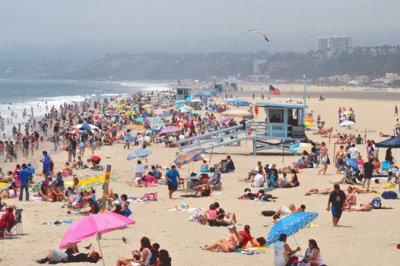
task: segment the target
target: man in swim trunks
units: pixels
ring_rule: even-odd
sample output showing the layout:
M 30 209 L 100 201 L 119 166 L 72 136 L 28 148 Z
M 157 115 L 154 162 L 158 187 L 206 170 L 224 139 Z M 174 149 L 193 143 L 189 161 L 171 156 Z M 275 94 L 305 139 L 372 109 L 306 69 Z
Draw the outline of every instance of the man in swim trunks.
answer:
M 328 202 L 327 211 L 331 210 L 332 214 L 332 218 L 333 226 L 336 227 L 341 217 L 343 206 L 346 199 L 346 197 L 345 193 L 341 190 L 339 185 L 335 183 L 334 187 L 334 191 L 331 192 Z

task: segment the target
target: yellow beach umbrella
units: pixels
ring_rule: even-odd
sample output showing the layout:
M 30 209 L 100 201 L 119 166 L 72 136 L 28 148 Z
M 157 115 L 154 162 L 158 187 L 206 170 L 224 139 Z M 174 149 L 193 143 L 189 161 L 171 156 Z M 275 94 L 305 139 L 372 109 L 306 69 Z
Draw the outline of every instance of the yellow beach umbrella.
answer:
M 104 183 L 105 178 L 105 174 L 102 174 L 104 175 L 90 177 L 88 178 L 81 179 L 75 189 L 75 191 L 80 192 L 89 188 L 91 188 L 97 185 L 100 185 Z M 114 180 L 117 179 L 113 176 L 110 176 L 110 180 Z
M 141 107 L 143 108 L 150 108 L 154 107 L 150 104 L 146 104 Z

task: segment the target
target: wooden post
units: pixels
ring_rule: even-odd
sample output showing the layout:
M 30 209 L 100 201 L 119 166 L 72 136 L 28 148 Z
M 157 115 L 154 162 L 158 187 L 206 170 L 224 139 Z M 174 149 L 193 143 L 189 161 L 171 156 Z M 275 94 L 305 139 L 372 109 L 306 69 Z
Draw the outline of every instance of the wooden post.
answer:
M 109 184 L 110 175 L 111 169 L 111 165 L 107 165 L 106 170 L 104 182 L 103 187 L 103 191 L 102 204 L 100 209 L 100 213 L 104 213 L 105 211 L 105 210 L 107 199 Z

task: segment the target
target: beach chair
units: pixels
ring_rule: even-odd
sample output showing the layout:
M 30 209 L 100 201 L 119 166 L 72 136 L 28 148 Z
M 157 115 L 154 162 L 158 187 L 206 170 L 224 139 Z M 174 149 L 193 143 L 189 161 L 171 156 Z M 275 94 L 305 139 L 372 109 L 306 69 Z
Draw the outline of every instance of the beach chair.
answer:
M 222 188 L 221 177 L 221 173 L 215 173 L 212 179 L 211 180 L 211 185 L 213 190 L 221 190 Z
M 7 229 L 5 229 L 4 234 L 5 238 L 11 237 L 15 235 L 19 235 L 23 234 L 22 219 L 22 213 L 23 209 L 17 209 L 15 212 L 14 224 L 13 224 L 9 230 Z

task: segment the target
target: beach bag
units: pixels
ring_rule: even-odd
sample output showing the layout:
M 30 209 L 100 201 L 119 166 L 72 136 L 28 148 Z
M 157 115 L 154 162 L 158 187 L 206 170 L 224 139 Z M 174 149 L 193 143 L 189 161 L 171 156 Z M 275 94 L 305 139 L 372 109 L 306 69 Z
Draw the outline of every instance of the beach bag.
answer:
M 260 213 L 264 216 L 270 217 L 274 215 L 275 213 L 275 211 L 263 211 Z
M 387 199 L 397 199 L 398 197 L 396 192 L 392 191 L 386 191 L 381 194 L 382 198 Z
M 331 163 L 329 157 L 327 159 L 327 164 L 329 165 Z
M 374 209 L 380 209 L 382 207 L 381 198 L 379 197 L 375 197 L 371 202 L 370 206 L 371 205 Z

